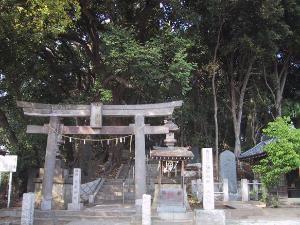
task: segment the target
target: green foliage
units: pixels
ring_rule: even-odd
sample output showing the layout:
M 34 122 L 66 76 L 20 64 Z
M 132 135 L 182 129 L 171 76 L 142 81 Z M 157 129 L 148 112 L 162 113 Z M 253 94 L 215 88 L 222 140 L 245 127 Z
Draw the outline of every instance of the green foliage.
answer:
M 264 132 L 268 137 L 273 138 L 273 141 L 264 147 L 264 151 L 267 153 L 267 157 L 261 160 L 258 165 L 254 166 L 254 171 L 260 175 L 261 179 L 265 186 L 269 189 L 275 186 L 278 182 L 281 175 L 287 173 L 296 168 L 300 167 L 300 130 L 293 127 L 288 117 L 283 118 L 279 117 L 274 122 L 270 122 Z
M 295 118 L 300 116 L 300 103 L 295 101 L 285 101 L 283 107 L 283 114 L 287 116 L 293 117 Z
M 110 32 L 104 33 L 103 38 L 106 50 L 105 64 L 107 68 L 114 76 L 118 76 L 126 80 L 134 87 L 139 87 L 139 90 L 145 93 L 149 93 L 148 98 L 152 95 L 158 98 L 158 94 L 167 94 L 173 86 L 174 84 L 179 86 L 181 90 L 181 94 L 184 95 L 191 89 L 190 84 L 191 73 L 195 67 L 194 63 L 188 62 L 187 57 L 187 50 L 191 47 L 192 43 L 173 32 L 173 33 L 168 29 L 163 31 L 161 35 L 150 40 L 143 44 L 136 40 L 132 30 L 119 27 L 112 27 Z M 156 90 L 153 92 L 152 88 Z
M 15 32 L 22 36 L 30 32 L 34 38 L 39 39 L 46 35 L 56 35 L 60 33 L 65 32 L 67 28 L 71 27 L 73 24 L 73 20 L 78 20 L 80 11 L 79 3 L 74 0 L 50 0 L 44 1 L 40 0 L 20 1 L 17 0 L 11 1 L 2 0 L 1 3 L 4 15 L 0 15 L 2 16 L 13 17 L 14 21 L 12 25 Z

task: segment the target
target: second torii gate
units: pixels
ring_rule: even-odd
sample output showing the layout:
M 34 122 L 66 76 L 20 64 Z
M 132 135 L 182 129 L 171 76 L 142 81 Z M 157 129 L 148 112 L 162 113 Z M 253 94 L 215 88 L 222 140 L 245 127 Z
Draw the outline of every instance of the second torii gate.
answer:
M 49 123 L 43 126 L 27 125 L 27 133 L 39 133 L 48 134 L 44 170 L 44 175 L 42 187 L 42 197 L 41 210 L 51 210 L 52 206 L 52 192 L 56 155 L 58 148 L 58 142 L 59 134 L 73 134 L 96 135 L 105 134 L 116 135 L 135 134 L 135 198 L 137 203 L 146 192 L 146 176 L 145 153 L 145 134 L 165 134 L 170 132 L 168 126 L 149 126 L 144 123 L 145 117 L 162 117 L 171 116 L 175 108 L 181 107 L 183 101 L 176 101 L 167 103 L 132 105 L 104 105 L 101 103 L 93 103 L 90 105 L 63 105 L 45 104 L 17 101 L 17 105 L 23 108 L 24 114 L 29 116 L 44 117 L 50 117 Z M 135 123 L 128 126 L 102 126 L 102 116 L 117 117 L 135 117 Z M 65 126 L 59 122 L 62 117 L 90 117 L 90 126 Z

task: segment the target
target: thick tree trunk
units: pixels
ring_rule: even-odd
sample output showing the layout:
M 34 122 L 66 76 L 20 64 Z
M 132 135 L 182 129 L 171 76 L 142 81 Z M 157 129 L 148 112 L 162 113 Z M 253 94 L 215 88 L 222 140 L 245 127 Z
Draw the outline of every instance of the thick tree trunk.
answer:
M 237 157 L 239 155 L 241 151 L 241 147 L 240 134 L 240 123 L 241 122 L 237 123 L 237 127 L 234 129 L 235 133 L 235 145 L 234 152 Z
M 276 99 L 275 107 L 276 113 L 276 117 L 280 117 L 282 114 L 282 106 L 281 101 L 282 103 L 282 97 L 281 96 L 277 98 Z

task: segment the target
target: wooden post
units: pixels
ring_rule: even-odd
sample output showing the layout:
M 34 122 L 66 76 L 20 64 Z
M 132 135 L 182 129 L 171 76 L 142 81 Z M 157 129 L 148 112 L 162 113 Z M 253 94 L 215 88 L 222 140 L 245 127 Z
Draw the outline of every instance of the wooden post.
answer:
M 52 206 L 52 194 L 53 180 L 55 167 L 56 157 L 56 152 L 58 148 L 57 140 L 57 136 L 58 136 L 55 132 L 55 128 L 56 130 L 59 125 L 59 117 L 50 117 L 50 123 L 49 121 L 50 128 L 48 132 L 47 144 L 45 160 L 44 169 L 44 174 L 42 186 L 42 195 L 41 210 L 51 210 Z
M 12 172 L 10 172 L 9 175 L 9 182 L 8 197 L 7 208 L 11 207 L 10 206 L 11 197 L 12 185 Z
M 145 126 L 144 121 L 144 116 L 140 115 L 136 115 L 135 118 L 135 171 L 135 195 L 136 205 L 139 206 L 138 202 L 142 202 L 141 201 L 143 197 L 143 194 L 146 194 L 146 170 L 145 159 L 146 161 L 145 152 L 145 137 L 144 130 Z
M 184 178 L 184 162 L 182 159 L 181 170 L 182 184 L 182 189 L 184 186 L 184 181 L 185 183 Z
M 158 177 L 159 189 L 160 191 L 161 183 L 161 177 L 162 179 L 161 174 L 162 169 L 161 166 L 162 168 L 162 163 L 160 159 L 159 161 L 159 176 Z

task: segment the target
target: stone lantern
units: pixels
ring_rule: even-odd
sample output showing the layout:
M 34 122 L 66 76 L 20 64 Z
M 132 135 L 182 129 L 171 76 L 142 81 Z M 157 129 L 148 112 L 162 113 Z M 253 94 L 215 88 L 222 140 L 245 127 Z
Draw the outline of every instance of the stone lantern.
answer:
M 166 120 L 165 122 L 165 126 L 169 128 L 169 132 L 170 133 L 166 134 L 166 138 L 165 138 L 164 142 L 167 147 L 171 149 L 174 148 L 174 147 L 177 142 L 177 141 L 174 136 L 174 132 L 179 130 L 179 127 L 174 123 L 170 120 Z

